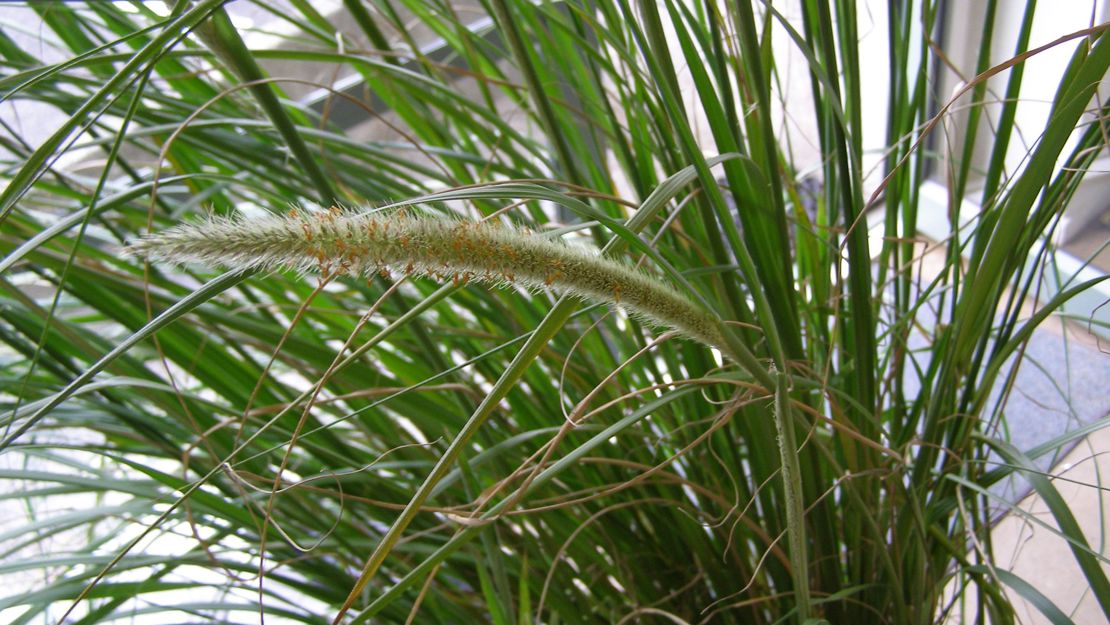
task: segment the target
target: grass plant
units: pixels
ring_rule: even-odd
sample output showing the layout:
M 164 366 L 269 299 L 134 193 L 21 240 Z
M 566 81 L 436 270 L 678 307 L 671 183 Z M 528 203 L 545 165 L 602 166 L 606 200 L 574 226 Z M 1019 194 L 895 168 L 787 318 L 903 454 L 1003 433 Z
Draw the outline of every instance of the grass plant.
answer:
M 752 2 L 344 0 L 337 21 L 306 0 L 251 5 L 266 27 L 245 27 L 223 0 L 166 3 L 34 2 L 0 24 L 0 104 L 55 111 L 57 127 L 26 127 L 0 116 L 0 479 L 0 504 L 30 521 L 0 526 L 0 577 L 13 580 L 0 602 L 4 622 L 29 623 L 588 623 L 1017 623 L 1020 596 L 1057 624 L 1069 615 L 996 559 L 989 533 L 1001 506 L 990 488 L 1018 473 L 1042 496 L 1103 612 L 1110 617 L 1106 556 L 1090 544 L 1053 484 L 1033 463 L 1081 436 L 1072 432 L 1028 451 L 1005 439 L 1006 365 L 1020 364 L 1033 331 L 1101 278 L 1037 299 L 1040 278 L 1053 267 L 1051 235 L 1107 139 L 1098 89 L 1110 65 L 1108 25 L 1097 25 L 1030 49 L 1035 2 L 1028 2 L 1012 59 L 992 62 L 990 43 L 1008 3 L 986 0 L 979 65 L 953 97 L 945 82 L 941 1 L 888 2 L 882 23 L 855 1 Z M 1024 61 L 1064 45 L 1074 48 L 1048 117 L 1019 168 L 1007 164 Z M 865 150 L 866 109 L 875 97 L 857 45 L 864 25 L 887 39 L 887 125 L 881 153 Z M 930 242 L 917 234 L 929 177 L 950 189 L 948 238 Z M 794 125 L 813 127 L 816 161 L 805 161 Z M 957 209 L 972 194 L 983 208 L 967 223 Z M 34 17 L 39 49 L 18 44 Z

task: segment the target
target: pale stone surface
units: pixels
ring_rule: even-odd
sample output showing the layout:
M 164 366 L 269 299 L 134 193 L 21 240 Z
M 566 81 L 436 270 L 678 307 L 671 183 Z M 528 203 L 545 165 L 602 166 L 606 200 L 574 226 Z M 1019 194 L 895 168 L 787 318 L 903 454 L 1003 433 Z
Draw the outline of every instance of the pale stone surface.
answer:
M 1011 513 L 998 524 L 992 533 L 997 565 L 1023 578 L 1041 591 L 1078 624 L 1104 623 L 1105 619 L 1066 541 L 1054 533 L 1055 521 L 1040 497 L 1033 495 L 1021 502 L 1019 508 L 1047 525 L 1042 525 L 1019 513 Z M 1052 472 L 1055 477 L 1053 484 L 1068 504 L 1092 549 L 1106 556 L 1110 553 L 1110 539 L 1107 535 L 1107 517 L 1110 513 L 1110 493 L 1099 489 L 1110 487 L 1110 429 L 1103 429 L 1093 434 L 1072 450 Z M 1018 606 L 1018 616 L 1025 625 L 1049 624 L 1048 619 L 1035 608 L 1011 593 Z M 1110 575 L 1110 566 L 1103 564 L 1103 569 Z

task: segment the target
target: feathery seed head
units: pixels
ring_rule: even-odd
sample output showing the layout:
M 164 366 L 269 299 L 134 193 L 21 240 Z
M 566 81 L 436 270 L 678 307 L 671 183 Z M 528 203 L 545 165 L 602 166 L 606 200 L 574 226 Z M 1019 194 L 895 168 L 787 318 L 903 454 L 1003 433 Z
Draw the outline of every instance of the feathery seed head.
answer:
M 283 268 L 328 275 L 341 274 L 390 276 L 390 270 L 462 284 L 473 281 L 496 285 L 511 283 L 538 289 L 548 288 L 590 300 L 619 305 L 635 315 L 727 352 L 718 320 L 666 283 L 624 263 L 608 259 L 588 250 L 494 224 L 415 216 L 349 213 L 334 209 L 312 213 L 294 210 L 283 216 L 275 215 L 258 218 L 214 218 L 198 223 L 181 225 L 140 239 L 125 249 L 125 253 L 171 263 L 196 263 L 242 270 Z

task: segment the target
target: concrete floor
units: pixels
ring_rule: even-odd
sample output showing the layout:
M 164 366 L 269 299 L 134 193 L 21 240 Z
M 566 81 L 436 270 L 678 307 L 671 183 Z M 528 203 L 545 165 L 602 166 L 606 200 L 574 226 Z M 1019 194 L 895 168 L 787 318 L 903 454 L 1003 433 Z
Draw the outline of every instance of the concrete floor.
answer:
M 1035 586 L 1078 625 L 1095 625 L 1106 621 L 1066 541 L 1051 531 L 1057 527 L 1045 503 L 1039 496 L 1030 495 L 1017 506 L 1024 514 L 1011 512 L 992 531 L 997 566 L 1009 570 Z M 1110 496 L 1102 490 L 1110 487 L 1110 429 L 1103 429 L 1091 435 L 1071 451 L 1052 471 L 1054 485 L 1068 504 L 1092 549 L 1105 556 L 1110 556 L 1107 519 L 1110 514 Z M 1050 619 L 1015 593 L 1009 593 L 1018 605 L 1018 615 L 1024 625 L 1050 624 Z M 1103 569 L 1110 575 L 1110 565 L 1103 564 Z

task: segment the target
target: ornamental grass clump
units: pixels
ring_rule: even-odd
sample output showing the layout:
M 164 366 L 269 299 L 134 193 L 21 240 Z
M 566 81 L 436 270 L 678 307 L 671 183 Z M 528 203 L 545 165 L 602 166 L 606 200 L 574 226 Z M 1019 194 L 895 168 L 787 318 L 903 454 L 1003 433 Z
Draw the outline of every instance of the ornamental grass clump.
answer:
M 1093 194 L 1084 175 L 1106 155 L 1110 106 L 1098 96 L 1110 66 L 1110 26 L 1042 2 L 555 0 L 344 0 L 340 2 L 193 1 L 0 3 L 0 514 L 0 623 L 97 625 L 179 623 L 619 625 L 1007 625 L 1037 610 L 1056 625 L 1110 619 L 1108 561 L 1057 492 L 1047 460 L 1110 418 L 1028 445 L 1010 415 L 1023 393 L 1058 390 L 1060 422 L 1081 414 L 1079 366 L 1029 362 L 1041 323 L 1076 317 L 1103 331 L 1105 280 L 1057 251 L 1054 241 L 1075 202 Z M 1041 535 L 1061 537 L 1088 599 L 1075 613 L 1034 575 L 1023 579 L 991 532 L 1001 513 L 1023 514 Z M 1015 474 L 1028 480 L 1052 515 L 1028 514 L 1000 488 Z M 1048 60 L 1050 50 L 1071 56 L 1037 79 L 1023 78 L 1026 61 Z M 261 212 L 286 206 L 373 206 L 374 210 Z M 1071 25 L 1038 40 L 1046 10 Z M 1035 388 L 1017 377 L 1037 368 L 1054 378 Z

